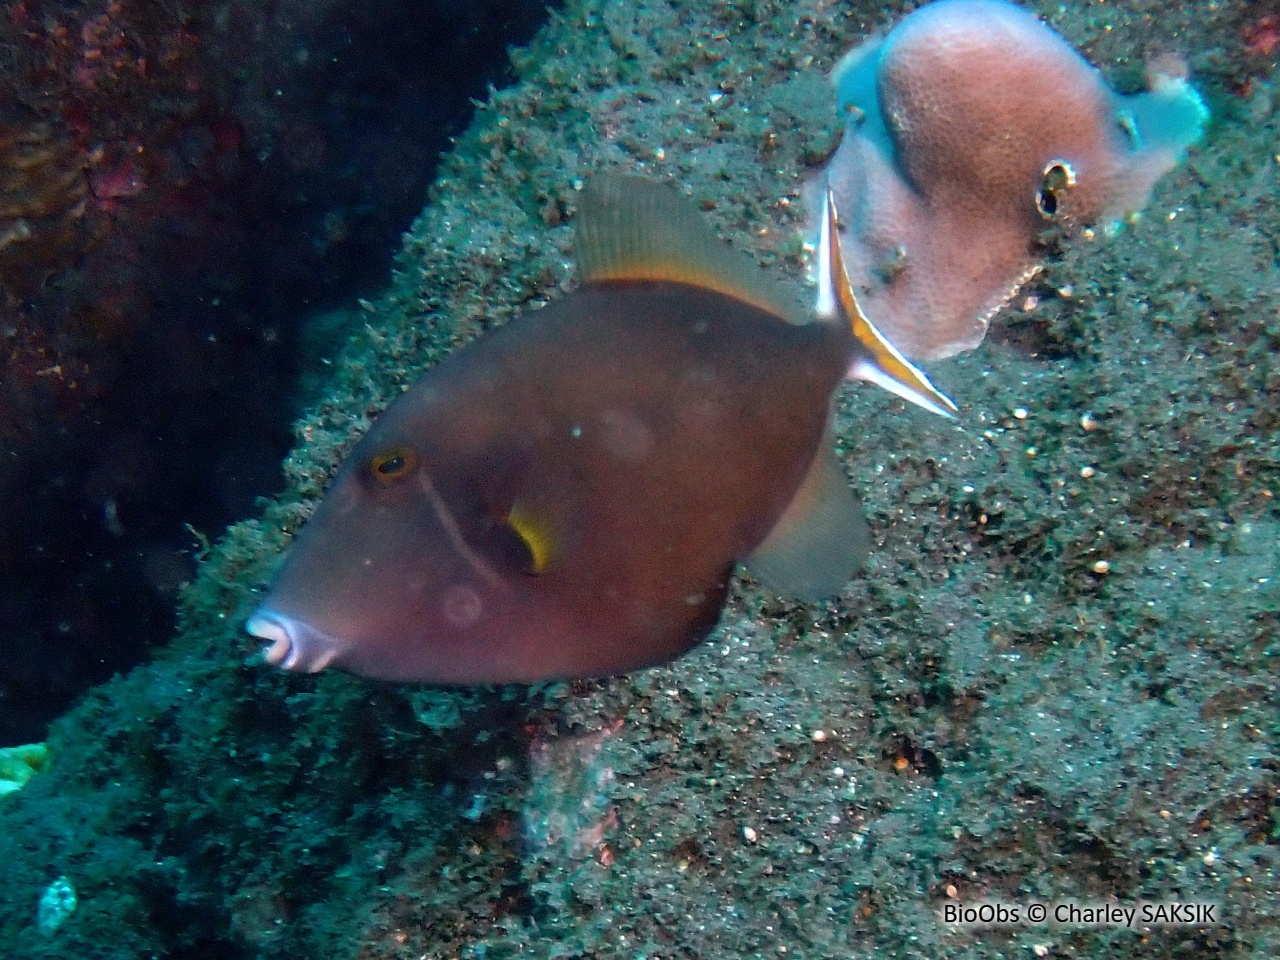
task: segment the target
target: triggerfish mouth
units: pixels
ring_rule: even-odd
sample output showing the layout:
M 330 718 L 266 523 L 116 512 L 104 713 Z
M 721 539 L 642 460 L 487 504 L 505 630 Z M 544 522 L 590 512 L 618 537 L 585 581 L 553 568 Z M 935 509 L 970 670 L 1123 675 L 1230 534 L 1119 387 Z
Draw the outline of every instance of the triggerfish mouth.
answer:
M 872 380 L 934 412 L 949 415 L 956 407 L 884 340 L 859 310 L 845 275 L 830 197 L 822 245 L 818 310 L 804 309 L 744 254 L 721 243 L 694 208 L 667 187 L 632 177 L 601 175 L 583 191 L 575 230 L 580 288 L 453 353 L 392 403 L 357 444 L 298 538 L 247 631 L 266 642 L 265 659 L 287 669 L 312 672 L 331 666 L 371 678 L 451 684 L 496 683 L 610 675 L 670 661 L 707 637 L 720 616 L 735 563 L 743 562 L 763 584 L 789 596 L 816 598 L 838 593 L 864 562 L 869 536 L 857 502 L 833 453 L 831 395 L 845 376 Z

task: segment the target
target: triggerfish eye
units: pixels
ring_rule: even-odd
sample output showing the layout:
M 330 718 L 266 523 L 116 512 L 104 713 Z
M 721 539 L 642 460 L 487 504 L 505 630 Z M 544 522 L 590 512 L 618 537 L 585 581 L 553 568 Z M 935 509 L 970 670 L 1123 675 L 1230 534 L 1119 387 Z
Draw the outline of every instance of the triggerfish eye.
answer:
M 395 447 L 376 454 L 369 460 L 369 470 L 374 479 L 384 484 L 394 483 L 413 473 L 418 464 L 417 455 L 408 447 Z

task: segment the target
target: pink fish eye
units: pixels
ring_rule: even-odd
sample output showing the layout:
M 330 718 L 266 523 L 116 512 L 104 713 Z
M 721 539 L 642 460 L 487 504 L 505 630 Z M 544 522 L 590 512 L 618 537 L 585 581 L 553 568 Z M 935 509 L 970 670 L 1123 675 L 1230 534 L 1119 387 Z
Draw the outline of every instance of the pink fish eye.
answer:
M 1076 176 L 1072 167 L 1064 161 L 1054 161 L 1044 169 L 1040 185 L 1036 193 L 1036 209 L 1045 220 L 1054 220 L 1059 212 L 1061 202 L 1068 190 L 1075 186 Z

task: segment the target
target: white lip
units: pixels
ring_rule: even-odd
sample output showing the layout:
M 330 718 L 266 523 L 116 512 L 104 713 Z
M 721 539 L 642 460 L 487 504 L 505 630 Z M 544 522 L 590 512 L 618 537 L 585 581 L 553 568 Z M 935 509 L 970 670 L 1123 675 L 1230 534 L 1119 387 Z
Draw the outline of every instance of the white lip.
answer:
M 329 665 L 340 651 L 340 644 L 332 637 L 303 622 L 279 613 L 264 609 L 254 613 L 246 623 L 247 632 L 270 643 L 263 651 L 263 657 L 266 662 L 284 669 L 312 673 L 319 672 Z

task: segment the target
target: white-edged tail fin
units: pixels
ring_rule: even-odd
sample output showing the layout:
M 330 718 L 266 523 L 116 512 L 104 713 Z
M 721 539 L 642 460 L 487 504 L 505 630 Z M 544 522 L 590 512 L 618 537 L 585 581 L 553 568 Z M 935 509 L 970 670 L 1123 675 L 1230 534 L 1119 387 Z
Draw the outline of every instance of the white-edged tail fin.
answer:
M 941 416 L 955 418 L 958 407 L 931 383 L 927 376 L 910 362 L 885 338 L 864 313 L 856 298 L 844 263 L 838 231 L 838 217 L 833 193 L 829 185 L 824 193 L 817 258 L 818 292 L 815 311 L 821 319 L 847 324 L 856 344 L 846 377 L 875 384 L 904 399 Z

